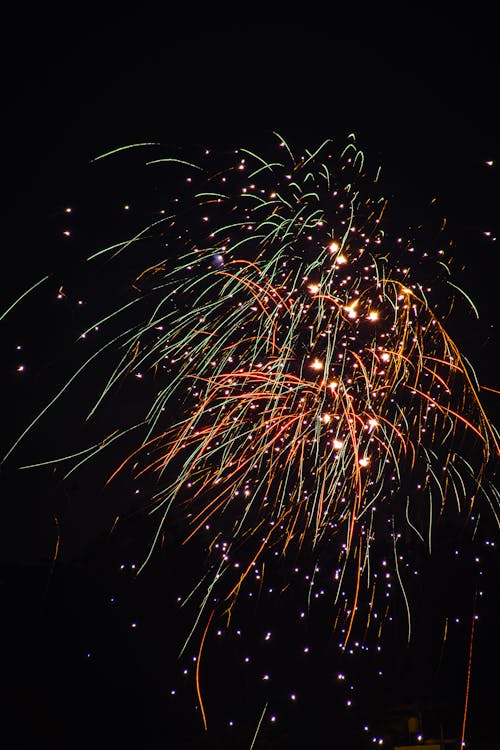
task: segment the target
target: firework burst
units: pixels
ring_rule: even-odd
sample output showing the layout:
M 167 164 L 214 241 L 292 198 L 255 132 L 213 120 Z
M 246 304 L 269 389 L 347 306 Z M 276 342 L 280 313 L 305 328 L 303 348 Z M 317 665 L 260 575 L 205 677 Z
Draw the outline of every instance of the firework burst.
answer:
M 297 156 L 279 135 L 274 157 L 268 159 L 243 148 L 216 157 L 206 149 L 197 162 L 164 157 L 148 162 L 181 172 L 179 195 L 159 219 L 129 240 L 90 257 L 131 252 L 146 235 L 169 247 L 168 258 L 153 261 L 134 281 L 132 301 L 105 317 L 108 322 L 141 312 L 82 366 L 95 365 L 101 351 L 113 348 L 120 357 L 91 413 L 126 378 L 154 372 L 153 394 L 141 424 L 144 431 L 138 445 L 109 477 L 132 465 L 136 477 L 148 475 L 156 479 L 149 509 L 158 522 L 148 559 L 171 522 L 182 523 L 184 543 L 199 537 L 208 561 L 194 591 L 201 592 L 198 619 L 202 644 L 215 613 L 230 618 L 240 594 L 255 576 L 272 575 L 273 566 L 294 568 L 300 558 L 328 559 L 329 576 L 336 584 L 332 619 L 346 647 L 358 621 L 365 632 L 372 626 L 380 634 L 381 618 L 373 614 L 386 608 L 386 581 L 377 573 L 382 563 L 391 569 L 411 636 L 410 562 L 415 548 L 432 549 L 434 526 L 452 517 L 465 525 L 475 504 L 482 503 L 498 524 L 498 493 L 488 480 L 488 470 L 498 455 L 498 438 L 482 407 L 474 373 L 447 331 L 446 320 L 457 288 L 449 281 L 450 267 L 443 248 L 420 250 L 415 238 L 392 236 L 383 229 L 388 202 L 380 193 L 377 176 L 369 177 L 353 136 L 337 151 L 330 140 Z M 77 457 L 78 464 L 115 444 L 116 435 Z M 447 299 L 446 310 L 436 300 Z
M 180 250 L 176 259 L 154 265 L 137 283 L 148 287 L 152 313 L 146 324 L 127 332 L 124 357 L 106 388 L 128 373 L 154 367 L 168 376 L 146 417 L 150 435 L 137 453 L 149 456 L 140 470 L 158 475 L 159 489 L 153 500 L 161 530 L 176 505 L 186 520 L 186 539 L 211 530 L 210 549 L 224 550 L 216 578 L 228 586 L 222 598 L 230 607 L 251 569 L 268 556 L 293 556 L 301 549 L 333 544 L 337 551 L 339 582 L 344 581 L 346 569 L 352 568 L 352 591 L 344 606 L 350 624 L 358 606 L 361 579 L 366 578 L 371 601 L 370 557 L 374 548 L 393 549 L 396 568 L 402 547 L 417 542 L 432 546 L 432 526 L 448 505 L 465 518 L 484 487 L 482 478 L 499 445 L 481 406 L 472 375 L 444 326 L 444 315 L 430 303 L 429 268 L 409 241 L 385 236 L 382 219 L 388 201 L 367 194 L 362 154 L 352 140 L 340 154 L 332 154 L 330 142 L 296 159 L 285 142 L 280 139 L 279 160 L 268 161 L 242 148 L 215 172 L 192 168 L 187 181 L 194 193 L 176 214 L 165 219 L 168 235 Z M 463 447 L 479 445 L 474 466 Z M 243 562 L 236 576 L 230 562 L 235 554 Z M 439 249 L 433 263 L 448 272 Z M 494 496 L 487 495 L 495 513 Z

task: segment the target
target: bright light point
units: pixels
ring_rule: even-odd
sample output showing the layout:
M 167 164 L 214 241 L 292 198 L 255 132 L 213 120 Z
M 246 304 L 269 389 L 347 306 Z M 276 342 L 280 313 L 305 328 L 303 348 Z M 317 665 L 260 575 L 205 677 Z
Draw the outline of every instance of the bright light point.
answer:
M 218 253 L 216 255 L 215 253 L 212 259 L 212 266 L 218 268 L 224 265 L 224 260 L 223 255 L 222 255 Z
M 489 160 L 485 162 L 485 165 L 488 166 L 493 166 L 494 162 L 493 160 Z
M 341 254 L 340 254 L 336 257 L 335 261 L 338 265 L 342 265 L 347 263 L 347 258 L 345 255 Z
M 337 252 L 339 250 L 339 246 L 337 242 L 334 241 L 329 244 L 328 249 L 331 253 Z
M 318 358 L 314 358 L 314 359 L 311 365 L 310 364 L 311 368 L 318 371 L 323 369 L 323 362 L 321 362 Z
M 360 466 L 365 467 L 367 466 L 369 462 L 369 458 L 367 457 L 362 457 L 359 461 Z
M 331 420 L 331 418 L 330 414 L 326 413 L 322 416 L 322 421 L 326 424 L 328 424 Z
M 372 429 L 378 426 L 378 423 L 376 419 L 372 418 L 371 417 L 368 421 L 368 424 L 371 429 Z
M 343 445 L 343 441 L 336 439 L 334 439 L 333 442 L 333 447 L 336 451 L 337 450 L 341 449 Z
M 388 361 L 390 359 L 390 355 L 386 352 L 382 353 L 380 358 L 384 361 Z
M 378 320 L 379 316 L 378 312 L 376 311 L 371 311 L 367 316 L 369 320 L 374 321 Z
M 296 699 L 296 694 L 292 693 L 290 696 L 290 700 L 295 701 Z
M 319 285 L 315 284 L 310 284 L 308 287 L 309 291 L 313 294 L 317 294 L 319 290 Z
M 358 300 L 356 300 L 349 305 L 344 306 L 344 308 L 347 313 L 349 318 L 356 318 L 357 316 L 357 312 L 356 314 L 355 308 L 358 302 Z

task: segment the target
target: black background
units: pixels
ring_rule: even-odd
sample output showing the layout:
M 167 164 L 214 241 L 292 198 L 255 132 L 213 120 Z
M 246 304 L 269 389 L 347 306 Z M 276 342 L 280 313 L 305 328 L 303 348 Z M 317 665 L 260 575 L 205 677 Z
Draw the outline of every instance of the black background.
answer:
M 497 41 L 492 17 L 478 6 L 473 17 L 419 16 L 363 18 L 361 9 L 346 15 L 310 8 L 295 19 L 274 19 L 255 11 L 235 17 L 198 16 L 194 9 L 168 13 L 146 5 L 140 10 L 111 13 L 70 10 L 11 13 L 5 22 L 2 61 L 3 144 L 2 309 L 45 272 L 62 271 L 71 281 L 74 300 L 81 280 L 75 271 L 76 261 L 97 245 L 115 241 L 113 224 L 133 187 L 138 162 L 132 160 L 129 172 L 92 172 L 91 158 L 118 146 L 152 140 L 170 149 L 192 145 L 261 147 L 275 130 L 295 143 L 312 148 L 328 136 L 342 142 L 353 131 L 374 171 L 380 163 L 385 189 L 393 194 L 402 227 L 425 220 L 427 208 L 434 197 L 454 239 L 456 277 L 479 306 L 480 322 L 469 315 L 455 328 L 462 348 L 474 362 L 482 385 L 498 387 L 497 244 L 482 233 L 498 230 L 498 174 L 499 142 Z M 116 536 L 109 533 L 117 511 L 131 509 L 118 490 L 103 508 L 101 496 L 79 479 L 63 488 L 47 474 L 20 475 L 12 458 L 3 469 L 1 549 L 3 686 L 0 730 L 11 748 L 33 747 L 34 740 L 56 747 L 102 746 L 117 747 L 248 747 L 263 704 L 258 702 L 237 740 L 222 735 L 212 741 L 193 725 L 192 713 L 166 707 L 167 655 L 172 625 L 169 585 L 178 573 L 170 560 L 160 561 L 140 579 L 117 578 L 118 562 L 139 557 L 151 528 L 141 516 L 134 516 Z M 59 313 L 45 307 L 43 294 L 35 311 L 17 312 L 3 322 L 3 443 L 9 444 L 66 354 L 60 351 L 56 323 L 64 329 Z M 469 726 L 475 747 L 493 746 L 499 735 L 495 713 L 498 613 L 493 556 L 486 576 L 489 592 L 475 646 Z M 329 719 L 331 690 L 320 669 L 309 678 L 310 705 L 267 738 L 265 731 L 256 747 L 300 747 L 307 738 L 319 747 L 355 746 L 348 721 L 334 730 Z M 464 653 L 441 687 L 449 691 L 450 715 L 461 717 L 467 659 Z M 449 597 L 469 620 L 472 598 L 459 594 L 469 586 L 466 565 L 464 582 L 450 582 Z M 15 345 L 27 341 L 31 368 L 21 383 Z M 75 206 L 71 245 L 62 240 L 66 206 Z M 136 616 L 149 625 L 147 634 L 133 641 L 128 624 Z M 79 323 L 76 305 L 67 305 L 67 338 Z M 105 605 L 111 592 L 122 593 L 123 608 L 112 611 Z M 498 399 L 485 391 L 485 403 L 494 418 L 498 413 Z M 59 531 L 61 535 L 57 561 L 52 562 Z M 89 667 L 87 651 L 98 654 Z

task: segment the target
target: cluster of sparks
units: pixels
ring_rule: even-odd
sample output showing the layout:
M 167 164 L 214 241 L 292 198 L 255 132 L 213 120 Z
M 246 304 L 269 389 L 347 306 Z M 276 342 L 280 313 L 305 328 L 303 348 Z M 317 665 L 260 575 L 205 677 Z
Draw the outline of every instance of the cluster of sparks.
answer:
M 486 475 L 499 450 L 498 438 L 482 407 L 474 374 L 446 329 L 447 312 L 435 304 L 432 283 L 456 292 L 443 248 L 419 250 L 414 238 L 390 237 L 383 228 L 389 201 L 377 194 L 378 180 L 366 174 L 363 155 L 352 137 L 338 153 L 329 141 L 297 156 L 279 135 L 276 156 L 270 160 L 243 148 L 224 155 L 214 169 L 212 152 L 205 150 L 197 164 L 170 158 L 151 161 L 183 169 L 181 194 L 156 222 L 131 239 L 95 255 L 129 252 L 147 235 L 156 234 L 169 256 L 156 261 L 135 279 L 133 301 L 106 317 L 106 323 L 147 304 L 148 315 L 120 332 L 110 343 L 122 354 L 95 407 L 126 377 L 154 373 L 156 388 L 143 422 L 147 434 L 113 474 L 133 465 L 136 476 L 153 475 L 156 485 L 149 508 L 158 521 L 148 560 L 172 522 L 181 519 L 184 544 L 199 538 L 207 553 L 207 564 L 188 599 L 197 594 L 199 605 L 190 638 L 198 628 L 200 646 L 195 677 L 203 714 L 198 672 L 204 639 L 218 617 L 230 622 L 239 598 L 258 584 L 257 596 L 274 569 L 289 570 L 288 588 L 303 559 L 324 560 L 334 589 L 331 628 L 339 634 L 341 649 L 357 648 L 372 627 L 378 636 L 387 612 L 387 585 L 396 587 L 411 638 L 411 548 L 432 549 L 434 527 L 452 514 L 465 524 L 482 502 L 498 524 L 498 494 Z M 313 567 L 308 596 L 317 589 Z M 115 437 L 88 452 L 106 449 Z
M 472 375 L 426 295 L 432 290 L 412 281 L 413 245 L 398 238 L 394 249 L 381 228 L 387 201 L 361 197 L 356 180 L 363 171 L 363 155 L 351 141 L 334 163 L 326 145 L 297 159 L 281 140 L 282 160 L 270 162 L 244 149 L 236 152 L 236 161 L 215 174 L 188 177 L 194 189 L 196 211 L 167 219 L 169 232 L 185 252 L 148 270 L 160 299 L 145 327 L 131 334 L 123 364 L 112 376 L 115 381 L 126 371 L 160 367 L 170 375 L 158 394 L 147 417 L 151 435 L 139 452 L 149 456 L 141 470 L 158 474 L 160 488 L 154 500 L 161 531 L 173 506 L 181 507 L 188 528 L 186 539 L 210 530 L 210 548 L 220 559 L 215 581 L 225 581 L 224 601 L 229 612 L 247 576 L 270 555 L 292 558 L 301 549 L 333 544 L 337 547 L 339 591 L 349 569 L 353 593 L 346 599 L 347 643 L 363 580 L 372 600 L 371 550 L 389 539 L 396 574 L 405 593 L 397 562 L 403 533 L 432 547 L 432 526 L 451 499 L 457 512 L 466 517 L 483 488 L 482 477 L 491 458 L 499 452 L 497 438 L 482 409 Z M 474 466 L 460 451 L 470 437 L 479 444 L 480 463 Z M 245 561 L 233 568 L 234 555 Z M 198 222 L 206 231 L 192 231 Z

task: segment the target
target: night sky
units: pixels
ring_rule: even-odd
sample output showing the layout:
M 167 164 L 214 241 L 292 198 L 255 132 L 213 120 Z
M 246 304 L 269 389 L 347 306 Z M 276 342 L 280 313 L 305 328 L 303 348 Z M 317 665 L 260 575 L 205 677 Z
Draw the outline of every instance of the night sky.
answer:
M 157 17 L 152 10 L 89 17 L 53 12 L 27 17 L 12 15 L 3 33 L 16 43 L 2 52 L 3 166 L 1 311 L 45 273 L 52 279 L 2 321 L 2 455 L 77 362 L 73 342 L 86 322 L 101 315 L 109 298 L 121 299 L 128 282 L 144 267 L 136 255 L 98 275 L 82 261 L 89 253 L 117 241 L 148 222 L 172 188 L 161 172 L 147 172 L 142 151 L 99 164 L 90 162 L 100 154 L 131 143 L 158 142 L 169 154 L 200 147 L 266 149 L 275 130 L 299 147 L 313 148 L 329 136 L 340 144 L 353 132 L 372 172 L 380 165 L 383 188 L 390 199 L 393 230 L 404 232 L 438 216 L 452 245 L 454 282 L 467 290 L 480 312 L 478 321 L 465 303 L 450 319 L 450 329 L 462 352 L 473 362 L 481 386 L 498 389 L 498 217 L 500 140 L 497 46 L 490 17 L 443 19 L 376 19 L 373 24 L 315 14 L 296 22 L 194 19 L 187 13 Z M 113 403 L 88 427 L 84 412 L 101 379 L 92 369 L 67 402 L 45 418 L 2 466 L 0 481 L 3 516 L 0 533 L 0 592 L 2 605 L 0 739 L 9 748 L 32 748 L 37 741 L 51 747 L 182 748 L 250 748 L 255 735 L 254 748 L 374 747 L 373 736 L 390 743 L 405 740 L 406 715 L 421 712 L 424 737 L 459 738 L 463 719 L 473 609 L 476 605 L 466 738 L 471 749 L 499 748 L 497 671 L 499 626 L 497 528 L 492 517 L 487 545 L 452 525 L 439 535 L 432 556 L 422 562 L 422 582 L 415 611 L 415 641 L 409 647 L 397 616 L 384 643 L 384 656 L 362 654 L 342 659 L 325 623 L 333 617 L 327 601 L 319 603 L 306 624 L 291 623 L 297 608 L 290 587 L 281 598 L 263 595 L 260 609 L 244 605 L 240 619 L 244 633 L 215 635 L 203 669 L 209 732 L 204 732 L 194 684 L 193 646 L 180 661 L 176 656 L 197 612 L 178 608 L 177 597 L 203 562 L 203 549 L 182 547 L 177 527 L 141 574 L 136 576 L 156 526 L 144 512 L 135 487 L 125 476 L 104 489 L 111 468 L 101 457 L 62 483 L 60 470 L 19 471 L 18 466 L 49 454 L 77 449 L 108 428 Z M 139 414 L 147 396 L 136 386 L 124 388 L 118 408 Z M 499 424 L 499 396 L 487 389 L 480 393 L 492 423 Z M 446 615 L 449 631 L 443 649 L 442 627 Z M 289 574 L 285 566 L 276 575 L 283 582 Z M 251 670 L 244 667 L 245 654 L 251 654 Z M 456 549 L 459 559 L 447 566 Z

